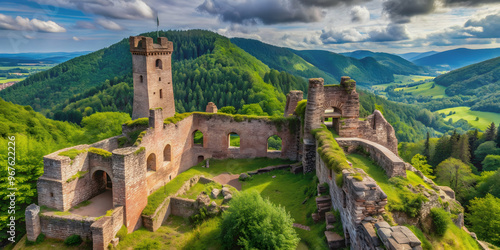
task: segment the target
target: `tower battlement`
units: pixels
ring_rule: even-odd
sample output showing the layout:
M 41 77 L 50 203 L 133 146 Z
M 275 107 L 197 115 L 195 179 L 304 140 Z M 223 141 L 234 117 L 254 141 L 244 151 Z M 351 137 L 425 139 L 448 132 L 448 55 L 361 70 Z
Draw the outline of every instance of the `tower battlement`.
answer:
M 171 54 L 173 51 L 173 43 L 165 37 L 158 37 L 158 43 L 154 43 L 153 38 L 149 37 L 141 36 L 132 36 L 129 38 L 130 50 L 133 55 L 154 55 L 154 53 L 160 53 Z

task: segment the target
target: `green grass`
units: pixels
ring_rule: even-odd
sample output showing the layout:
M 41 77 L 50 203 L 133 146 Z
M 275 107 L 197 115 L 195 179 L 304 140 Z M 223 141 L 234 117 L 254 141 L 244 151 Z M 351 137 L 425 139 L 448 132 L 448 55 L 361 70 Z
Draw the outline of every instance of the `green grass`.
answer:
M 236 134 L 230 134 L 230 146 L 233 147 L 240 147 L 240 136 Z
M 395 91 L 399 91 L 403 89 L 405 93 L 412 93 L 412 95 L 417 96 L 419 95 L 424 96 L 433 96 L 433 98 L 439 98 L 448 97 L 445 92 L 446 88 L 446 87 L 437 84 L 436 83 L 434 88 L 431 86 L 435 83 L 433 82 L 428 82 L 417 86 L 401 88 L 396 88 Z
M 461 119 L 467 120 L 471 125 L 484 131 L 491 122 L 495 122 L 496 124 L 500 123 L 500 114 L 491 112 L 475 111 L 470 110 L 470 107 L 460 106 L 462 107 L 457 107 L 438 110 L 435 112 L 443 113 L 448 115 L 450 111 L 456 112 L 457 113 L 446 117 L 445 120 L 448 120 L 450 117 L 455 122 Z M 480 117 L 478 121 L 476 121 L 476 117 Z
M 432 187 L 428 184 L 419 176 L 413 172 L 406 169 L 407 179 L 411 185 L 415 187 L 418 186 L 420 184 L 422 184 L 425 188 L 430 189 L 432 189 Z
M 252 159 L 236 159 L 214 160 L 210 160 L 210 168 L 203 168 L 200 166 L 205 165 L 204 161 L 180 174 L 171 181 L 148 197 L 148 204 L 143 211 L 143 215 L 152 215 L 165 198 L 172 194 L 176 193 L 179 188 L 188 180 L 194 176 L 199 175 L 203 175 L 210 178 L 226 172 L 233 174 L 240 174 L 244 172 L 252 171 L 269 166 L 292 163 L 294 161 L 280 159 L 258 158 Z
M 24 78 L 14 78 L 12 79 L 2 79 L 0 80 L 0 84 L 6 83 L 9 82 L 18 82 L 24 80 Z
M 16 247 L 20 247 L 17 249 L 39 250 L 52 250 L 56 248 L 56 249 L 63 250 L 91 250 L 92 248 L 92 242 L 88 241 L 79 246 L 67 246 L 63 243 L 64 241 L 65 240 L 60 240 L 48 238 L 46 238 L 41 242 L 34 245 L 27 246 L 26 243 L 26 236 L 25 236 L 17 243 Z
M 256 175 L 250 180 L 243 183 L 242 191 L 254 190 L 260 193 L 262 197 L 267 198 L 273 203 L 283 206 L 290 214 L 296 223 L 302 224 L 311 227 L 311 232 L 296 228 L 296 231 L 304 243 L 311 249 L 327 249 L 326 242 L 324 238 L 325 223 L 323 222 L 316 224 L 313 223 L 311 216 L 316 210 L 316 206 L 314 196 L 309 198 L 305 204 L 301 204 L 311 193 L 307 191 L 315 190 L 314 173 L 296 175 L 286 171 L 278 170 L 267 173 Z
M 71 149 L 59 153 L 58 155 L 62 156 L 66 156 L 70 158 L 72 160 L 74 160 L 79 154 L 87 152 L 88 151 L 84 149 L 84 150 Z
M 191 226 L 187 219 L 175 216 L 169 216 L 165 224 L 156 231 L 152 233 L 144 228 L 141 228 L 119 240 L 121 241 L 115 249 L 132 249 L 143 241 L 152 240 L 159 242 L 159 249 L 221 249 L 221 247 L 218 239 L 220 232 L 218 225 L 220 221 L 220 217 L 211 218 L 207 220 L 195 227 Z

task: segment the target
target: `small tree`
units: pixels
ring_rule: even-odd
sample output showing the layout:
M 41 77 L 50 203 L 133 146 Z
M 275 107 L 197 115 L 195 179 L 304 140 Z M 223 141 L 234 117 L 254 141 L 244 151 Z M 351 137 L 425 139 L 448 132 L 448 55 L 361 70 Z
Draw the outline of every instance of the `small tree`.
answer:
M 449 158 L 441 163 L 437 166 L 437 178 L 439 182 L 449 185 L 457 194 L 464 188 L 468 187 L 470 183 L 471 169 L 468 165 L 464 163 L 460 160 L 453 158 Z
M 495 124 L 493 121 L 487 128 L 484 134 L 485 141 L 492 141 L 496 139 L 496 129 Z
M 411 163 L 415 168 L 419 170 L 425 175 L 430 178 L 436 178 L 431 174 L 433 173 L 432 166 L 428 164 L 425 156 L 418 154 L 417 154 L 411 159 Z
M 256 191 L 252 192 L 242 192 L 236 195 L 230 203 L 230 207 L 222 216 L 220 239 L 224 248 L 229 249 L 239 248 L 244 249 L 295 249 L 299 241 L 299 239 L 293 227 L 293 220 L 283 207 L 277 206 L 273 204 L 268 200 L 264 200 Z
M 465 217 L 471 225 L 470 230 L 476 232 L 480 239 L 487 240 L 493 244 L 500 245 L 500 199 L 495 197 L 491 194 L 487 194 L 485 198 L 477 198 L 477 197 L 470 201 L 470 205 L 468 206 L 470 213 Z
M 483 171 L 495 171 L 500 168 L 500 155 L 487 155 L 483 161 L 482 163 L 483 167 Z
M 235 107 L 231 106 L 227 106 L 220 108 L 218 111 L 222 113 L 232 114 L 236 114 L 236 111 Z

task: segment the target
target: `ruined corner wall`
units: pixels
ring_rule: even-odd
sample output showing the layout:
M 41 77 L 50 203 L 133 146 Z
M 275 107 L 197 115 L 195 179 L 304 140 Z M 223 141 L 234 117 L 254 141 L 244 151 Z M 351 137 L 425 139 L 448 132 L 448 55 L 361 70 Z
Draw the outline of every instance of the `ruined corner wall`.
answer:
M 117 137 L 113 137 L 90 145 L 81 145 L 57 151 L 44 157 L 44 174 L 39 178 L 37 183 L 38 197 L 38 205 L 42 205 L 62 211 L 66 211 L 81 202 L 89 199 L 100 193 L 104 188 L 103 183 L 92 177 L 96 170 L 103 170 L 112 176 L 111 163 L 110 159 L 103 158 L 102 156 L 87 152 L 90 147 L 101 148 L 109 151 L 118 147 Z M 58 154 L 72 149 L 82 150 L 82 153 L 77 155 L 73 160 L 66 156 L 61 156 Z
M 356 151 L 358 147 L 362 147 L 366 151 L 369 153 L 369 157 L 385 170 L 386 174 L 389 178 L 396 176 L 402 176 L 406 178 L 406 165 L 404 161 L 391 151 L 385 147 L 379 144 L 366 139 L 354 138 L 336 138 L 337 143 L 342 147 L 349 153 Z
M 333 207 L 340 212 L 343 227 L 346 238 L 346 244 L 350 244 L 352 249 L 372 249 L 379 244 L 368 239 L 374 238 L 363 227 L 362 221 L 369 216 L 376 216 L 385 213 L 384 207 L 387 203 L 387 196 L 380 188 L 375 181 L 360 169 L 356 169 L 356 172 L 361 173 L 363 180 L 361 181 L 354 179 L 351 175 L 355 170 L 345 170 L 341 173 L 343 177 L 343 183 L 342 187 L 338 187 L 336 181 L 336 173 L 327 167 L 321 158 L 318 153 L 316 156 L 316 175 L 318 176 L 320 183 L 327 183 L 329 187 L 329 191 Z

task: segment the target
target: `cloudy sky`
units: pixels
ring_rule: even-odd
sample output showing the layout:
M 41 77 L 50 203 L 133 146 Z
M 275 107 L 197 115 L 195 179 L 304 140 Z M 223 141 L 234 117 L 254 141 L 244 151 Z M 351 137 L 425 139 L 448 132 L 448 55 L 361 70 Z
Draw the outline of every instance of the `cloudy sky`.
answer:
M 500 0 L 16 0 L 0 0 L 0 53 L 75 51 L 93 51 L 110 45 L 128 36 L 156 30 L 156 16 L 160 21 L 160 29 L 208 29 L 229 37 L 241 37 L 257 39 L 267 43 L 299 49 L 323 49 L 340 52 L 362 49 L 397 53 L 433 51 L 441 51 L 460 47 L 475 48 L 487 48 L 500 47 Z

